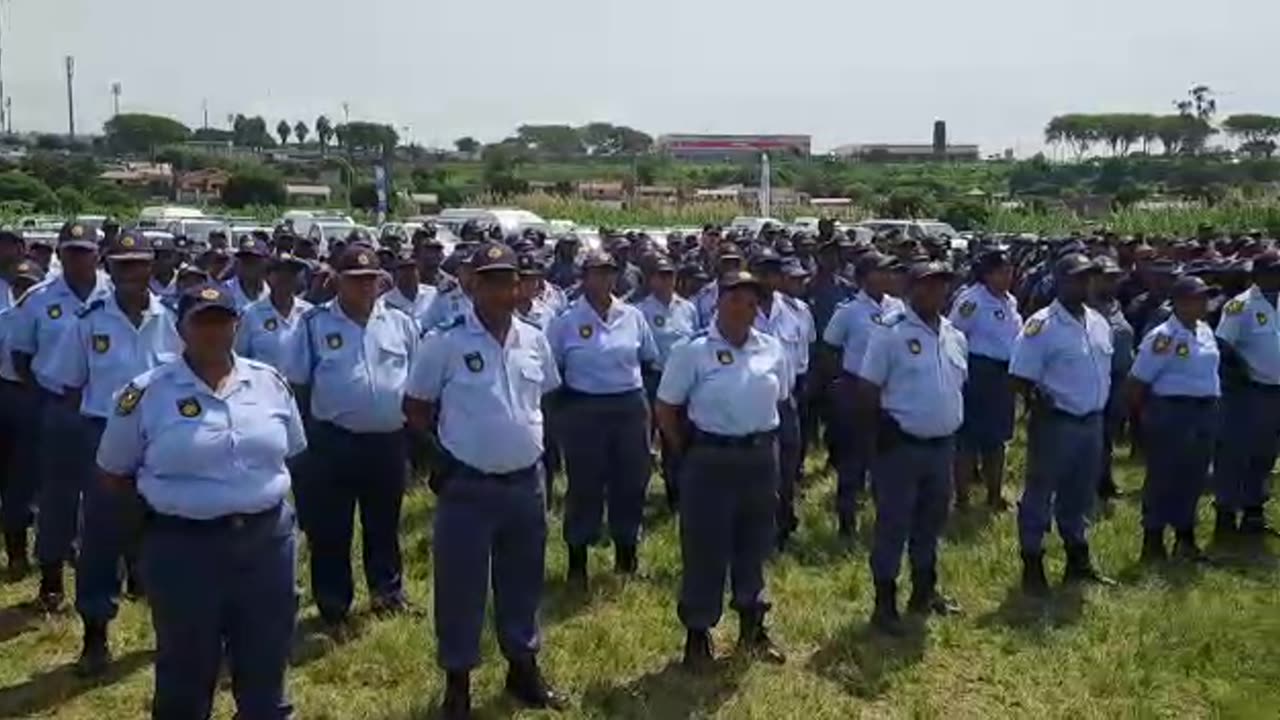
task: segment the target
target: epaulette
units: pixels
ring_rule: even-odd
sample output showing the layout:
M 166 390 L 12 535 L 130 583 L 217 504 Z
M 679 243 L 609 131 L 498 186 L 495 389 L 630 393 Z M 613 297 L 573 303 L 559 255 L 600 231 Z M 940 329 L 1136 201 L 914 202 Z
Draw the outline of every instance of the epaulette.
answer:
M 466 319 L 464 315 L 457 315 L 438 324 L 434 329 L 435 331 L 444 332 L 450 330 L 465 324 Z
M 441 295 L 452 292 L 459 287 L 459 286 L 456 280 L 452 278 L 445 278 L 436 288 L 437 292 Z
M 79 310 L 78 310 L 76 314 L 78 318 L 83 318 L 105 306 L 105 301 L 100 298 L 91 302 L 87 305 Z
M 518 313 L 514 313 L 512 317 L 542 332 L 543 328 L 531 319 L 524 316 Z
M 239 358 L 254 369 L 262 371 L 268 374 L 291 396 L 293 395 L 293 390 L 291 385 L 278 369 L 268 363 L 263 362 L 248 358 Z
M 317 315 L 324 312 L 328 312 L 327 304 L 314 304 L 301 315 L 301 320 L 305 322 L 309 322 Z

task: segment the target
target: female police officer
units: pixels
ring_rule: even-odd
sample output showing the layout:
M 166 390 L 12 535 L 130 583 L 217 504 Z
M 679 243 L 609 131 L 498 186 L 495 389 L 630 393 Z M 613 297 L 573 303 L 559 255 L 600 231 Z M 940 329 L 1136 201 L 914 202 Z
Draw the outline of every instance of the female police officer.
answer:
M 1143 561 L 1151 562 L 1165 559 L 1164 531 L 1171 526 L 1176 536 L 1175 554 L 1181 559 L 1200 560 L 1194 532 L 1197 502 L 1207 481 L 1217 430 L 1217 404 L 1220 393 L 1218 346 L 1212 329 L 1204 322 L 1211 288 L 1200 278 L 1187 275 L 1175 281 L 1171 289 L 1173 316 L 1154 328 L 1141 343 L 1130 376 L 1129 392 L 1134 408 L 1144 412 L 1142 430 L 1146 435 L 1146 475 L 1143 493 Z
M 680 528 L 683 572 L 677 613 L 687 629 L 684 663 L 693 670 L 704 667 L 713 659 L 709 631 L 720 619 L 726 570 L 732 582 L 732 605 L 740 614 L 740 647 L 774 662 L 785 661 L 764 630 L 764 617 L 770 606 L 765 599 L 763 565 L 773 543 L 779 479 L 778 450 L 779 406 L 786 396 L 794 375 L 780 340 L 753 328 L 764 288 L 753 275 L 739 271 L 727 273 L 719 279 L 716 319 L 711 327 L 672 349 L 657 394 L 657 419 L 669 444 L 684 453 L 680 471 Z
M 645 493 L 650 473 L 648 406 L 643 392 L 642 365 L 657 361 L 657 346 L 641 311 L 615 298 L 611 292 L 619 272 L 617 263 L 608 253 L 594 252 L 585 259 L 581 297 L 551 323 L 547 335 L 565 381 L 559 408 L 561 436 L 568 477 L 564 531 L 569 553 L 569 581 L 579 589 L 585 589 L 587 578 L 587 547 L 598 539 L 606 498 L 617 571 L 630 574 L 637 571 L 637 550 Z
M 225 287 L 206 283 L 185 293 L 178 302 L 179 329 L 186 348 L 183 357 L 140 375 L 120 391 L 98 449 L 97 462 L 107 482 L 122 490 L 134 482 L 147 508 L 141 563 L 156 636 L 154 718 L 208 718 L 225 644 L 240 718 L 285 718 L 292 712 L 284 693 L 284 677 L 296 616 L 294 515 L 286 500 L 291 480 L 284 461 L 306 448 L 299 411 L 284 379 L 268 365 L 233 355 L 238 312 L 232 295 Z

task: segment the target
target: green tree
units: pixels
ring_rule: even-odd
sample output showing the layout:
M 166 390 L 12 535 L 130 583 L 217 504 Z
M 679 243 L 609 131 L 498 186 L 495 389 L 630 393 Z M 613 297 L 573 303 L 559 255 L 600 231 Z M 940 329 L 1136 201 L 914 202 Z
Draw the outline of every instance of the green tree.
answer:
M 267 206 L 283 205 L 287 200 L 283 179 L 278 173 L 263 167 L 246 167 L 231 175 L 222 193 L 222 201 L 230 207 L 239 208 L 252 205 Z
M 113 151 L 121 153 L 153 153 L 158 146 L 183 142 L 191 136 L 191 130 L 181 123 L 168 117 L 138 113 L 116 115 L 104 124 L 104 135 L 109 146 Z
M 0 202 L 13 201 L 29 202 L 36 212 L 59 212 L 59 200 L 53 191 L 39 179 L 18 171 L 0 172 Z
M 276 128 L 276 134 L 280 137 L 281 145 L 287 145 L 288 140 L 292 133 L 292 128 L 286 120 L 280 120 Z
M 894 189 L 881 205 L 880 213 L 888 218 L 906 219 L 932 216 L 936 214 L 934 200 L 931 195 L 917 187 L 905 186 Z
M 57 199 L 60 210 L 63 214 L 76 214 L 85 210 L 88 205 L 88 201 L 84 194 L 75 188 L 69 186 L 65 186 L 58 189 L 56 192 Z
M 528 148 L 541 156 L 561 159 L 565 159 L 583 154 L 585 148 L 577 131 L 567 125 L 522 125 L 517 130 L 516 138 Z
M 1274 153 L 1276 146 L 1275 139 L 1280 136 L 1280 117 L 1255 114 L 1238 114 L 1227 117 L 1221 124 L 1226 133 L 1239 141 L 1241 150 L 1253 157 L 1269 157 Z
M 516 176 L 516 166 L 521 161 L 519 156 L 509 147 L 502 144 L 489 146 L 485 148 L 483 159 L 482 181 L 487 191 L 502 196 L 516 194 L 527 191 L 528 184 Z
M 1188 90 L 1187 97 L 1173 102 L 1180 116 L 1188 120 L 1180 147 L 1181 151 L 1186 154 L 1196 154 L 1202 150 L 1206 141 L 1216 130 L 1212 125 L 1213 118 L 1217 112 L 1217 102 L 1210 87 L 1206 85 L 1197 85 Z
M 300 145 L 304 145 L 310 132 L 310 131 L 306 123 L 300 120 L 296 122 L 293 128 L 293 133 Z
M 236 115 L 233 120 L 233 141 L 237 146 L 261 149 L 275 146 L 275 142 L 267 129 L 266 121 L 259 115 L 251 118 L 243 115 Z
M 233 132 L 216 128 L 202 128 L 192 131 L 191 140 L 211 142 L 234 142 L 235 136 Z
M 463 153 L 470 154 L 474 153 L 480 149 L 480 143 L 474 138 L 470 136 L 464 136 L 454 141 L 454 145 L 458 152 Z
M 385 155 L 393 152 L 398 143 L 398 134 L 391 125 L 357 121 L 338 126 L 336 130 L 340 143 L 348 152 L 361 151 L 374 152 Z
M 350 194 L 350 203 L 353 207 L 369 211 L 374 211 L 377 207 L 377 196 L 375 184 L 371 182 L 360 182 L 351 187 Z
M 333 127 L 330 120 L 324 115 L 319 115 L 315 121 L 314 126 L 317 136 L 322 154 L 324 154 L 328 146 L 334 135 Z

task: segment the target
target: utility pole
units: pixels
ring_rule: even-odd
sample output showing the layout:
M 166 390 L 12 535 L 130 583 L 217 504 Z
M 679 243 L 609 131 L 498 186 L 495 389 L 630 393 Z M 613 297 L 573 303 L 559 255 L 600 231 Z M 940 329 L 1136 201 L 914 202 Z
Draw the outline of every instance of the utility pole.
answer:
M 344 101 L 342 104 L 342 106 L 344 113 L 344 123 L 349 125 L 350 121 L 350 107 L 349 103 Z
M 203 118 L 203 129 L 208 129 L 209 125 L 209 116 L 208 103 L 207 99 L 202 100 Z
M 4 86 L 2 64 L 3 51 L 0 48 L 0 130 L 9 126 L 6 124 L 8 112 L 7 107 L 3 107 L 7 98 L 4 91 Z M 4 19 L 2 18 L 4 9 L 3 2 L 0 0 L 0 23 Z M 2 39 L 3 33 L 3 27 L 0 27 L 0 39 Z
M 71 56 L 66 56 L 65 60 L 66 74 L 66 84 L 68 107 L 68 120 L 69 138 L 75 139 L 75 112 L 73 82 L 74 78 L 74 58 Z
M 6 123 L 7 123 L 5 127 L 8 134 L 13 134 L 13 128 L 12 103 L 12 97 L 4 97 L 4 115 Z
M 111 87 L 111 91 L 113 98 L 113 116 L 120 116 L 120 99 L 122 92 L 122 84 L 119 82 L 114 82 Z

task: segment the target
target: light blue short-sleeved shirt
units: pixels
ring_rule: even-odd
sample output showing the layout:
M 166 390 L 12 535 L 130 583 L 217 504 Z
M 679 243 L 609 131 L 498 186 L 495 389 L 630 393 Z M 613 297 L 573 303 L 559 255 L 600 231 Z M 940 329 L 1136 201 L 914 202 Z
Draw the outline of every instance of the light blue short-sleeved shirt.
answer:
M 1174 316 L 1155 327 L 1142 341 L 1130 373 L 1136 379 L 1150 386 L 1153 394 L 1164 397 L 1219 397 L 1221 393 L 1219 373 L 1220 352 L 1212 329 L 1202 321 L 1198 321 L 1194 330 L 1188 328 Z
M 506 473 L 527 468 L 537 463 L 543 454 L 544 422 L 541 404 L 543 395 L 559 387 L 560 377 L 546 337 L 538 328 L 515 317 L 501 346 L 472 312 L 453 328 L 428 334 L 422 342 L 405 391 L 409 397 L 438 404 L 438 434 L 441 445 L 459 461 L 487 473 Z
M 1013 344 L 1022 326 L 1022 319 L 1017 307 L 1016 299 L 1009 293 L 998 296 L 982 283 L 976 283 L 963 290 L 956 298 L 948 320 L 965 335 L 970 353 L 997 361 L 1007 362 L 1011 356 Z
M 540 297 L 536 297 L 531 300 L 529 309 L 527 311 L 517 308 L 516 312 L 519 318 L 535 326 L 545 333 L 551 322 L 558 313 L 557 309 Z
M 718 282 L 712 281 L 704 286 L 694 295 L 692 300 L 697 311 L 699 327 L 706 327 L 710 325 L 716 312 L 719 297 Z
M 95 287 L 83 302 L 72 290 L 62 275 L 35 285 L 25 296 L 15 312 L 9 350 L 32 355 L 32 372 L 39 383 L 50 391 L 61 393 L 61 388 L 47 378 L 49 369 L 58 350 L 58 345 L 64 332 L 75 323 L 77 313 L 89 304 L 110 294 L 110 284 L 100 275 Z
M 703 432 L 738 437 L 777 429 L 779 425 L 778 404 L 787 397 L 786 391 L 792 377 L 785 350 L 777 338 L 753 328 L 742 347 L 731 345 L 714 324 L 689 340 L 674 347 L 664 370 L 657 392 L 657 398 L 668 405 L 685 406 L 690 423 Z
M 780 341 L 787 355 L 787 363 L 791 376 L 783 400 L 791 396 L 800 368 L 807 367 L 810 341 L 809 331 L 804 319 L 787 301 L 784 295 L 778 292 L 774 292 L 767 316 L 762 307 L 757 314 L 754 324 L 755 329 L 771 335 Z
M 136 478 L 138 492 L 157 513 L 199 520 L 264 511 L 285 500 L 290 488 L 290 476 L 284 460 L 305 450 L 306 442 L 300 414 L 288 385 L 278 372 L 263 363 L 237 357 L 233 373 L 220 390 L 210 389 L 181 358 L 136 377 L 118 395 L 97 452 L 97 464 L 108 473 Z
M 908 306 L 902 313 L 886 321 L 887 325 L 872 335 L 858 375 L 880 388 L 881 407 L 892 416 L 905 433 L 921 438 L 938 438 L 954 434 L 963 423 L 963 387 L 967 377 L 968 345 L 963 335 L 944 317 L 940 317 L 937 332 L 925 322 Z
M 1106 408 L 1110 387 L 1113 349 L 1110 324 L 1095 310 L 1085 305 L 1083 321 L 1075 317 L 1056 299 L 1052 304 L 1031 316 L 1016 339 L 1010 365 L 1010 374 L 1034 384 L 1052 400 L 1057 409 L 1080 417 Z
M 425 331 L 429 331 L 453 324 L 458 319 L 472 310 L 472 303 L 469 297 L 458 284 L 454 284 L 451 289 L 437 293 L 432 302 L 428 307 L 420 323 L 421 328 Z
M 565 386 L 579 392 L 593 394 L 614 394 L 637 390 L 643 387 L 641 369 L 643 364 L 657 362 L 659 349 L 640 310 L 615 298 L 603 319 L 583 296 L 573 302 L 565 312 L 553 320 L 547 334 L 554 355 L 561 369 Z
M 382 296 L 383 301 L 388 305 L 402 311 L 417 322 L 422 329 L 428 329 L 432 327 L 424 323 L 428 310 L 439 293 L 434 286 L 419 284 L 415 297 L 411 300 L 402 292 L 398 286 L 394 286 Z
M 252 303 L 268 298 L 270 290 L 267 284 L 264 282 L 260 291 L 255 295 L 251 296 L 244 288 L 241 283 L 239 278 L 233 277 L 225 282 L 224 286 L 231 294 L 236 305 L 236 309 L 242 311 Z
M 135 327 L 119 305 L 114 295 L 97 300 L 79 312 L 74 323 L 61 337 L 57 352 L 47 370 L 47 380 L 59 389 L 79 389 L 81 393 L 80 413 L 88 417 L 107 418 L 112 412 L 115 394 L 133 378 L 151 369 L 172 361 L 182 354 L 184 345 L 177 331 L 175 317 L 156 295 L 149 295 L 149 303 L 139 326 Z
M 418 334 L 415 323 L 407 315 L 378 301 L 364 327 L 345 315 L 336 299 L 313 308 L 303 315 L 302 326 L 291 345 L 285 373 L 290 382 L 310 387 L 312 418 L 328 422 L 354 433 L 386 433 L 401 430 L 404 424 L 402 401 L 410 363 L 417 345 Z
M 670 303 L 664 303 L 652 294 L 648 294 L 635 305 L 643 314 L 653 336 L 658 349 L 658 359 L 655 364 L 659 371 L 663 368 L 673 346 L 691 337 L 697 330 L 699 326 L 696 307 L 689 301 L 674 294 Z
M 20 379 L 14 367 L 10 349 L 9 336 L 15 315 L 15 306 L 9 306 L 0 311 L 0 378 L 17 383 Z
M 1246 364 L 1250 378 L 1255 382 L 1270 385 L 1280 385 L 1280 318 L 1275 307 L 1255 284 L 1245 292 L 1235 297 L 1225 305 L 1215 334 L 1233 348 Z
M 301 327 L 302 317 L 313 305 L 300 298 L 295 298 L 287 316 L 279 312 L 268 296 L 247 306 L 242 313 L 237 330 L 235 350 L 241 356 L 268 364 L 282 372 L 292 344 Z
M 797 317 L 800 323 L 801 331 L 805 344 L 803 353 L 797 352 L 796 362 L 800 363 L 796 367 L 797 374 L 804 374 L 808 372 L 810 359 L 810 349 L 817 340 L 816 326 L 813 313 L 808 302 L 799 298 L 783 295 L 783 300 Z
M 859 291 L 851 300 L 838 306 L 824 331 L 823 340 L 826 344 L 841 349 L 841 366 L 845 372 L 855 375 L 860 371 L 863 358 L 871 336 L 881 328 L 886 320 L 903 311 L 904 305 L 899 298 L 886 294 L 878 301 L 864 291 Z

